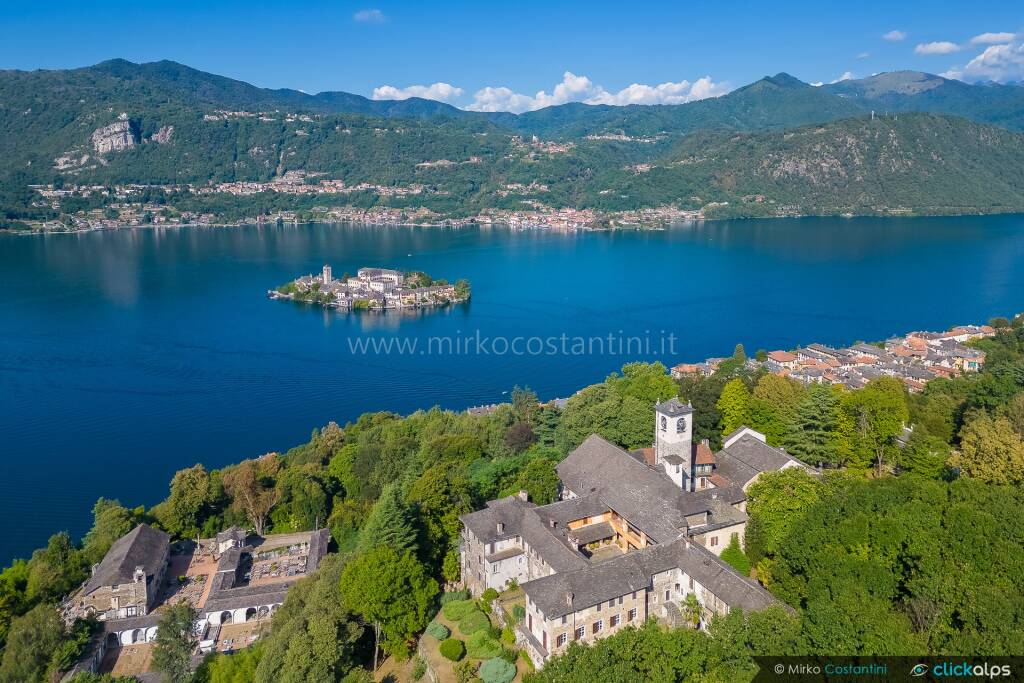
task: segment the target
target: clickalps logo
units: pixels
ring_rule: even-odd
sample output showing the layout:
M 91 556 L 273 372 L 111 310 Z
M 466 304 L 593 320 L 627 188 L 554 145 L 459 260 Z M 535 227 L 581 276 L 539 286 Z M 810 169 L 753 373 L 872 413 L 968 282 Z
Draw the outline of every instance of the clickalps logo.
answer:
M 948 678 L 971 677 L 994 678 L 1009 677 L 1012 672 L 1011 667 L 1006 664 L 999 664 L 960 662 L 947 662 L 931 665 L 919 663 L 910 670 L 911 677 L 922 677 L 929 673 L 938 678 Z

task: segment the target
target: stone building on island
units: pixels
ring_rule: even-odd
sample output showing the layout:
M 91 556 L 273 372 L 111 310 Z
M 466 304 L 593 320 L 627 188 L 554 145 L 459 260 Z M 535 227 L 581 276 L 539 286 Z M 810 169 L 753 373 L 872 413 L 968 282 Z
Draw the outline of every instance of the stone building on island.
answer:
M 706 443 L 692 444 L 692 407 L 675 399 L 656 405 L 654 447 L 628 452 L 593 434 L 556 467 L 561 483 L 560 500 L 540 507 L 529 502 L 525 493 L 489 502 L 484 509 L 463 516 L 461 567 L 463 584 L 477 597 L 488 588 L 503 590 L 513 581 L 523 588 L 526 600 L 526 616 L 518 626 L 517 638 L 538 667 L 577 639 L 588 643 L 653 618 L 671 625 L 693 623 L 685 608 L 689 594 L 695 596 L 700 611 L 696 625 L 703 628 L 714 614 L 725 614 L 731 609 L 760 610 L 776 600 L 752 579 L 741 575 L 718 557 L 734 537 L 742 544 L 747 521 L 746 491 L 762 472 L 805 466 L 779 449 L 767 445 L 763 435 L 744 427 L 729 435 L 716 455 Z

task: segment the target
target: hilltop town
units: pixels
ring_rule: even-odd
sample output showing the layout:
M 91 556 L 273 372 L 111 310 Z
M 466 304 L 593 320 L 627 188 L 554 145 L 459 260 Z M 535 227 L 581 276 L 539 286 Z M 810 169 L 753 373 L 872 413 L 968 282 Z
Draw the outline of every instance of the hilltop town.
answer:
M 470 295 L 470 285 L 465 279 L 452 284 L 444 280 L 434 280 L 424 272 L 404 273 L 400 271 L 380 268 L 360 268 L 354 278 L 347 273 L 339 279 L 334 279 L 331 265 L 325 265 L 319 275 L 308 274 L 268 292 L 270 298 L 306 302 L 328 307 L 350 310 L 370 310 L 403 309 L 441 306 L 466 301 Z
M 943 332 L 912 332 L 900 337 L 894 337 L 877 344 L 857 343 L 850 347 L 834 348 L 816 343 L 791 350 L 776 350 L 758 353 L 755 358 L 745 358 L 744 362 L 752 369 L 764 369 L 774 374 L 807 383 L 840 384 L 849 389 L 860 389 L 876 378 L 888 376 L 900 379 L 910 392 L 920 392 L 930 380 L 941 377 L 952 378 L 966 372 L 978 372 L 983 368 L 986 353 L 964 344 L 969 341 L 996 336 L 996 330 L 990 325 L 960 325 Z M 699 363 L 682 363 L 671 368 L 672 375 L 677 379 L 690 374 L 711 376 L 726 358 L 714 357 Z

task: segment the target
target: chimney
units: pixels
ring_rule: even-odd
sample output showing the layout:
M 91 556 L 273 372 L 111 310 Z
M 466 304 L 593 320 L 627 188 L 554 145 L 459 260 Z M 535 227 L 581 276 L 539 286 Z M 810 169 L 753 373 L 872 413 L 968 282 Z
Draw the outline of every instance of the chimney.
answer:
M 710 448 L 710 443 L 709 439 L 705 438 L 706 439 L 703 439 L 701 443 L 706 446 Z
M 505 526 L 503 522 L 497 522 L 497 532 L 501 534 L 504 530 L 504 526 Z
M 557 521 L 554 519 L 550 519 L 550 527 L 554 529 L 555 528 L 557 528 Z
M 133 576 L 133 580 L 136 582 L 141 582 L 145 581 L 146 574 L 143 566 L 139 565 L 140 566 L 136 566 Z
M 689 538 L 685 538 L 684 541 L 684 548 L 688 550 L 690 547 L 690 543 Z
M 572 604 L 574 596 L 573 592 L 569 591 L 566 594 L 566 605 L 570 607 L 572 606 Z
M 528 502 L 528 493 L 524 490 L 519 490 L 517 494 L 517 498 L 522 501 L 524 502 Z

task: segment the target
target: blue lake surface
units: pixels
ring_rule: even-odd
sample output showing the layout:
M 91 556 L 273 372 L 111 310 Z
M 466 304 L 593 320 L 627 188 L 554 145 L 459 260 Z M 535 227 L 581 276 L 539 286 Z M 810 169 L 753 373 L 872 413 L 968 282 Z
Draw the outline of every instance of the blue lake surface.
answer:
M 137 229 L 36 237 L 0 236 L 0 513 L 0 562 L 28 554 L 59 529 L 81 536 L 91 523 L 90 506 L 101 496 L 149 506 L 164 498 L 172 472 L 200 461 L 211 468 L 304 442 L 315 427 L 375 410 L 406 412 L 434 405 L 455 409 L 504 400 L 514 384 L 529 385 L 543 398 L 566 396 L 634 359 L 682 362 L 729 354 L 738 341 L 751 351 L 811 343 L 844 344 L 922 328 L 939 329 L 1024 310 L 1024 216 L 900 219 L 798 219 L 709 223 L 656 232 L 567 234 L 486 229 L 391 228 L 327 225 L 217 229 Z M 472 302 L 431 313 L 352 315 L 267 299 L 265 290 L 321 267 L 330 262 L 336 275 L 365 266 L 391 267 L 473 282 Z M 638 338 L 650 344 L 649 351 L 606 349 L 584 354 L 499 354 L 504 339 L 522 338 L 520 349 L 539 347 L 525 338 L 562 338 Z M 366 354 L 351 351 L 351 341 L 400 339 L 419 344 L 414 353 Z M 431 338 L 477 338 L 493 352 L 423 353 Z

